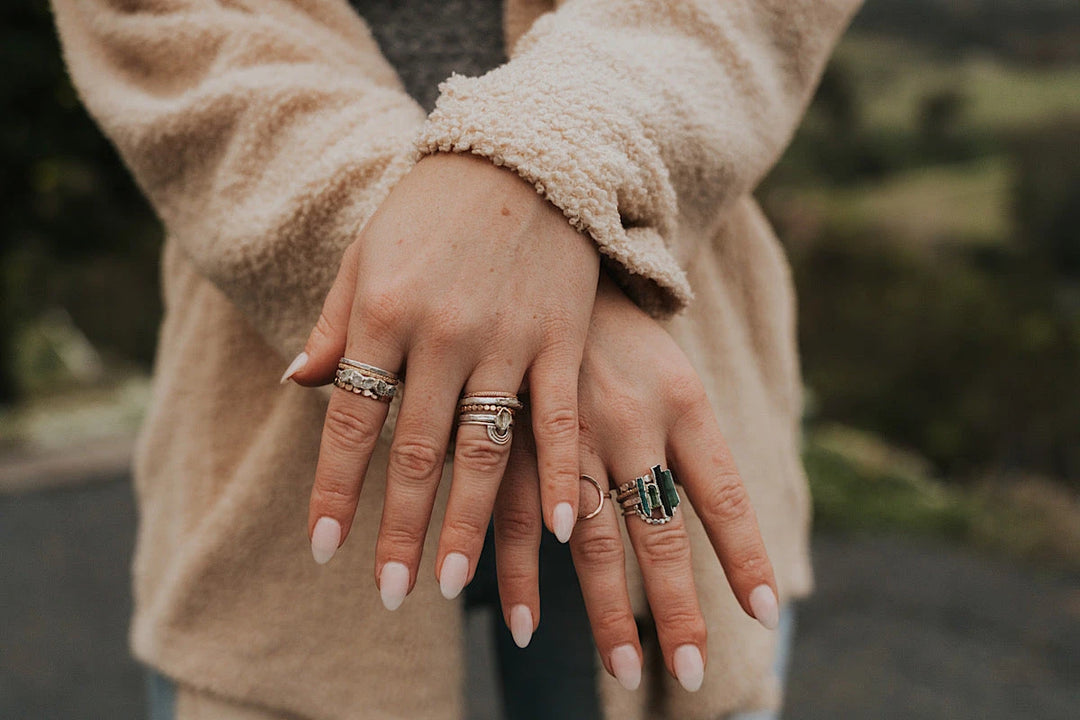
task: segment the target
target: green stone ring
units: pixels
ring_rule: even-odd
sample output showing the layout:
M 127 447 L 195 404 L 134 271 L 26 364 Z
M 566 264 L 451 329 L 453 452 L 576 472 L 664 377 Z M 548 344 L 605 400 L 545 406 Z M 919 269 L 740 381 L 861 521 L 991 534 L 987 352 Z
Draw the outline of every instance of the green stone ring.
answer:
M 619 487 L 616 498 L 622 507 L 624 516 L 635 512 L 646 523 L 656 525 L 665 524 L 673 518 L 676 509 L 681 502 L 675 485 L 676 480 L 672 471 L 657 465 L 652 467 L 649 474 L 640 477 Z

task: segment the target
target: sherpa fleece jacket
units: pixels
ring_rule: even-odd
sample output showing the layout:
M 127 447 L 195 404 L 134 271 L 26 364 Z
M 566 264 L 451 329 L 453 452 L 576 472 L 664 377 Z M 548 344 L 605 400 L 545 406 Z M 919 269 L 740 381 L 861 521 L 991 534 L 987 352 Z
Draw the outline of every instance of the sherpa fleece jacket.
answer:
M 139 514 L 131 639 L 135 655 L 186 686 L 273 711 L 319 720 L 462 717 L 461 609 L 439 595 L 432 565 L 439 533 L 431 533 L 416 589 L 397 613 L 384 611 L 372 577 L 392 412 L 367 478 L 352 535 L 331 564 L 320 568 L 311 559 L 306 531 L 307 506 L 328 392 L 277 383 L 286 363 L 302 348 L 346 248 L 396 182 L 427 152 L 475 153 L 518 174 L 595 242 L 607 269 L 636 301 L 665 322 L 702 377 L 757 513 L 784 603 L 810 591 L 808 490 L 799 459 L 800 390 L 790 275 L 782 251 L 750 193 L 784 148 L 807 103 L 829 52 L 859 0 L 507 0 L 503 22 L 509 62 L 480 77 L 450 76 L 430 116 L 408 96 L 362 20 L 344 0 L 52 0 L 67 65 L 84 104 L 116 147 L 168 231 L 162 261 L 164 307 L 152 402 L 138 445 L 134 472 Z M 731 710 L 776 707 L 781 692 L 770 671 L 775 637 L 739 609 L 699 521 L 684 503 L 709 640 L 705 686 L 693 696 L 682 691 L 649 645 L 643 689 L 629 694 L 601 670 L 600 691 L 607 718 L 715 718 Z M 639 612 L 647 613 L 638 577 L 631 580 Z

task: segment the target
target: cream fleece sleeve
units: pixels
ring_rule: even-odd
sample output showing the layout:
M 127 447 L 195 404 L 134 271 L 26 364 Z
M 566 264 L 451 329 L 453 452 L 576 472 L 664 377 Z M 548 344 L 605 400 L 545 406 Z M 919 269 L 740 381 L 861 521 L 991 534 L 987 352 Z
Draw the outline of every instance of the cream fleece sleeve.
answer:
M 297 352 L 314 323 L 343 251 L 395 183 L 413 164 L 413 140 L 425 117 L 422 109 L 405 93 L 363 22 L 343 0 L 51 0 L 67 65 L 82 101 L 116 147 L 173 238 L 204 276 L 212 280 L 281 354 Z
M 787 143 L 807 103 L 829 52 L 861 0 L 568 0 L 538 19 L 513 48 L 510 62 L 477 79 L 455 75 L 440 86 L 441 96 L 418 141 L 418 155 L 440 151 L 473 152 L 514 169 L 564 212 L 572 223 L 595 239 L 621 283 L 642 306 L 660 316 L 679 310 L 692 296 L 681 264 L 691 255 L 680 238 L 702 237 L 725 204 L 752 191 Z

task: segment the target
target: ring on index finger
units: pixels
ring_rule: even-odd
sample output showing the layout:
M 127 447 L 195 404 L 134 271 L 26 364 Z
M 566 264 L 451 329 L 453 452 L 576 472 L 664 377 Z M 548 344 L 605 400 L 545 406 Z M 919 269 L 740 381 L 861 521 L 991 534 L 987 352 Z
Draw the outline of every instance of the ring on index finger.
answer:
M 337 371 L 333 381 L 334 385 L 346 391 L 388 403 L 395 397 L 401 381 L 398 375 L 383 369 L 344 357 L 339 360 Z
M 522 410 L 524 406 L 517 396 L 511 393 L 491 392 L 471 393 L 462 397 L 458 405 L 458 425 L 476 424 L 485 426 L 490 440 L 497 445 L 505 445 L 510 441 L 515 412 Z

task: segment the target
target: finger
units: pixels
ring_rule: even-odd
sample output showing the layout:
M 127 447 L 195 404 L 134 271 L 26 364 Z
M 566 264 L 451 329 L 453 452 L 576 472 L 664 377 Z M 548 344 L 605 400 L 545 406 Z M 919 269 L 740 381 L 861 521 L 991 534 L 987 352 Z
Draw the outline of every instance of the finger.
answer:
M 392 610 L 397 608 L 414 585 L 426 535 L 443 469 L 447 446 L 450 439 L 456 404 L 466 373 L 464 368 L 454 368 L 445 357 L 417 348 L 409 356 L 409 385 L 404 393 L 389 453 L 385 499 L 376 550 L 376 575 L 384 605 Z
M 546 524 L 560 542 L 567 542 L 573 530 L 577 515 L 578 495 L 578 422 L 577 387 L 580 353 L 574 354 L 564 344 L 550 349 L 536 359 L 529 373 L 532 428 L 536 446 L 542 505 Z
M 440 590 L 448 600 L 456 597 L 472 577 L 481 551 L 511 447 L 510 442 L 500 443 L 495 441 L 486 426 L 473 424 L 459 424 L 456 433 L 452 482 L 441 533 L 438 559 Z M 500 360 L 494 360 L 476 368 L 465 387 L 465 394 L 511 394 L 519 388 L 524 369 L 515 370 L 512 365 Z M 496 430 L 493 437 L 500 437 Z
M 310 386 L 325 385 L 333 380 L 339 358 L 345 354 L 349 324 L 356 292 L 358 265 L 356 258 L 359 245 L 354 242 L 345 251 L 336 277 L 323 304 L 319 318 L 306 341 L 304 349 L 290 364 L 281 378 L 282 383 L 291 380 L 301 385 Z
M 673 465 L 708 535 L 734 593 L 744 610 L 770 630 L 778 626 L 779 614 L 775 576 L 751 503 L 711 409 L 707 408 L 688 413 L 671 434 L 670 449 Z
M 388 411 L 388 403 L 342 389 L 335 389 L 330 398 L 322 432 L 319 455 L 309 506 L 309 533 L 314 559 L 321 564 L 328 562 L 348 535 L 352 524 L 365 474 Z M 384 369 L 397 368 L 401 366 L 401 352 L 389 346 L 365 339 L 361 331 L 350 337 L 346 356 Z
M 627 689 L 634 690 L 641 684 L 642 652 L 628 592 L 623 546 L 618 514 L 605 493 L 601 510 L 595 517 L 584 517 L 596 509 L 598 499 L 594 487 L 584 479 L 580 483 L 582 516 L 570 541 L 570 548 L 597 648 L 607 670 Z M 583 457 L 581 465 L 605 490 L 610 486 L 599 459 Z
M 505 621 L 517 646 L 523 648 L 527 646 L 539 622 L 540 614 L 538 559 L 543 528 L 534 447 L 531 435 L 527 430 L 518 428 L 515 433 L 506 470 L 496 500 L 493 519 L 496 555 L 496 569 L 500 599 Z
M 706 627 L 700 608 L 693 576 L 689 538 L 684 523 L 684 514 L 676 512 L 668 523 L 660 525 L 648 524 L 634 512 L 623 517 L 640 567 L 648 601 L 656 626 L 661 649 L 669 670 L 686 690 L 693 692 L 700 688 L 704 675 L 704 659 L 706 655 Z M 661 450 L 646 454 L 630 449 L 614 457 L 627 459 L 632 462 L 615 461 L 620 473 L 614 477 L 629 481 L 640 475 L 648 474 L 650 466 L 664 459 Z

